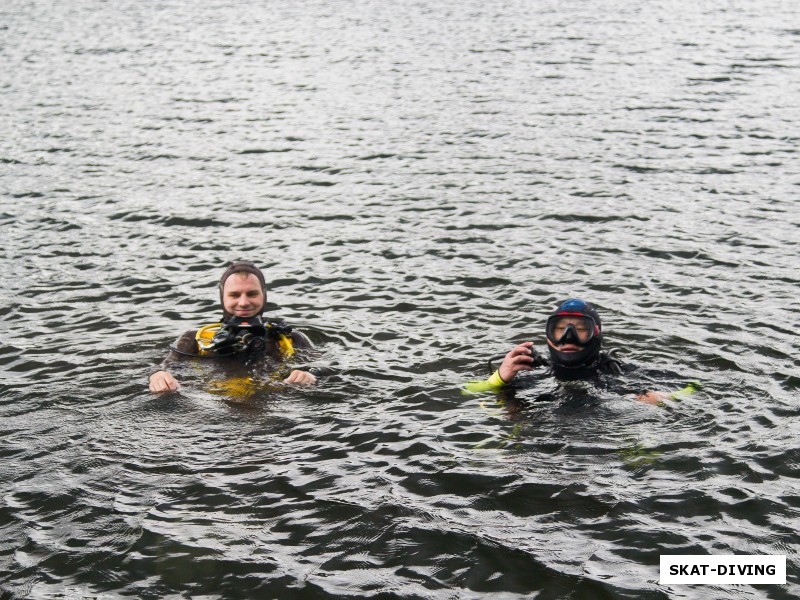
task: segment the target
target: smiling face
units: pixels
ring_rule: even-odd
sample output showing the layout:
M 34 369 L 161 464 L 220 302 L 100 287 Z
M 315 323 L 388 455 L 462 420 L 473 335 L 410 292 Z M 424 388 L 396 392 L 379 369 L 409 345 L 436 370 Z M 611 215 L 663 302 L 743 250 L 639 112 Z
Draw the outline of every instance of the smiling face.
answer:
M 264 295 L 258 278 L 252 273 L 239 272 L 231 275 L 225 281 L 223 291 L 223 304 L 225 311 L 231 315 L 239 317 L 251 317 L 260 313 L 264 303 Z

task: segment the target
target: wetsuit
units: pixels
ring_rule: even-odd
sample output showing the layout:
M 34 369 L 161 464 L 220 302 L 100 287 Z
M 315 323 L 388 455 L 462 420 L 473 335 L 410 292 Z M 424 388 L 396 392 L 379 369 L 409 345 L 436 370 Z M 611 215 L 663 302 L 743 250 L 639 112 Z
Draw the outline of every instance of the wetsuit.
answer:
M 568 410 L 598 404 L 602 395 L 609 394 L 616 396 L 636 396 L 646 393 L 654 387 L 674 390 L 686 383 L 681 383 L 681 377 L 674 373 L 641 368 L 633 364 L 624 362 L 615 356 L 613 350 L 609 352 L 600 352 L 598 360 L 590 366 L 564 367 L 534 352 L 534 371 L 521 372 L 509 382 L 503 382 L 497 370 L 486 380 L 469 382 L 462 387 L 465 393 L 493 392 L 510 412 L 518 412 L 531 402 L 556 401 Z M 696 382 L 672 393 L 672 399 L 679 400 L 691 394 L 700 386 Z M 523 393 L 522 398 L 517 398 L 518 393 Z
M 606 388 L 610 376 L 618 376 L 637 370 L 634 365 L 624 363 L 613 355 L 614 351 L 609 352 L 601 352 L 598 359 L 590 366 L 567 367 L 558 365 L 534 351 L 532 367 L 547 367 L 545 371 L 540 370 L 517 375 L 511 382 L 504 382 L 496 370 L 487 380 L 470 382 L 465 385 L 465 389 L 470 392 L 478 392 L 498 390 L 505 387 L 511 387 L 519 389 L 531 386 L 535 382 L 549 376 L 559 381 L 574 381 L 579 380 L 592 382 L 599 387 Z
M 255 370 L 278 367 L 277 363 L 283 361 L 282 352 L 276 340 L 268 336 L 263 350 L 224 356 L 218 360 L 208 361 L 214 363 L 214 367 L 236 370 L 236 366 L 244 366 Z M 165 371 L 172 372 L 179 369 L 189 360 L 200 355 L 200 351 L 196 336 L 198 330 L 189 330 L 180 336 L 172 347 L 171 351 L 151 374 L 158 371 Z M 308 337 L 299 331 L 293 329 L 289 335 L 294 349 L 302 354 L 307 355 L 306 351 L 313 350 L 314 346 Z M 319 377 L 331 374 L 332 370 L 325 367 L 305 365 L 293 365 L 292 369 L 307 371 L 313 375 Z

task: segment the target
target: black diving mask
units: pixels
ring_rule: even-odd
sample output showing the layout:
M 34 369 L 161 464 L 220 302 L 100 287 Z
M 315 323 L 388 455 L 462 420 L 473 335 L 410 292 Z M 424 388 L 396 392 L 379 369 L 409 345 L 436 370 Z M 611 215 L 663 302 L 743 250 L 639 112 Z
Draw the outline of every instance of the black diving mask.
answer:
M 571 344 L 583 347 L 589 344 L 595 337 L 599 335 L 600 329 L 596 322 L 591 317 L 582 314 L 568 313 L 562 313 L 548 318 L 546 328 L 546 337 L 553 345 L 560 346 L 566 344 Z

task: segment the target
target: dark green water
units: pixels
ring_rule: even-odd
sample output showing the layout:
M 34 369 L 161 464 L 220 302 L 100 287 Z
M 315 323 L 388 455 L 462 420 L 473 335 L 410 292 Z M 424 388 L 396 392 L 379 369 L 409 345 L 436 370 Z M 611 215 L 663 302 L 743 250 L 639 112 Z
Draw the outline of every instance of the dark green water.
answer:
M 0 5 L 0 312 L 5 324 L 0 342 L 0 590 L 1 598 L 571 598 L 794 598 L 800 596 L 800 540 L 798 314 L 800 16 L 793 2 L 676 2 L 656 6 L 630 2 L 275 2 L 51 2 L 11 0 Z M 146 375 L 180 332 L 217 319 L 215 282 L 225 262 L 242 256 L 263 265 L 270 283 L 270 310 L 307 332 L 340 375 L 311 390 L 268 386 L 243 403 L 211 392 L 212 372 L 196 364 L 178 395 L 155 398 L 146 391 Z M 578 409 L 523 391 L 521 411 L 458 390 L 463 381 L 486 376 L 485 359 L 529 338 L 543 349 L 542 322 L 558 301 L 575 294 L 593 301 L 603 314 L 607 341 L 634 363 L 705 384 L 698 395 L 660 409 L 611 392 Z M 787 554 L 785 586 L 668 586 L 657 583 L 660 554 Z

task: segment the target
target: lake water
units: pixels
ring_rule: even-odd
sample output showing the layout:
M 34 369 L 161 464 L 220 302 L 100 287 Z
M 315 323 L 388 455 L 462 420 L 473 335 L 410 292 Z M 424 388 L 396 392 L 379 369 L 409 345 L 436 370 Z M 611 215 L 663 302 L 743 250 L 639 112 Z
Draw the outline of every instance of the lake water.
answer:
M 58 2 L 11 0 L 0 5 L 0 313 L 5 321 L 0 346 L 0 598 L 366 598 L 395 599 L 795 598 L 800 596 L 800 435 L 798 394 L 800 125 L 800 14 L 794 2 L 679 0 L 658 4 L 529 0 L 406 2 L 358 1 Z M 214 388 L 206 363 L 194 365 L 180 393 L 156 398 L 146 390 L 146 377 L 180 332 L 218 319 L 216 281 L 226 262 L 239 257 L 262 264 L 269 282 L 269 311 L 308 333 L 338 374 L 310 390 L 268 384 L 244 401 Z M 491 395 L 462 395 L 465 380 L 487 377 L 486 359 L 530 338 L 543 350 L 543 321 L 558 302 L 572 295 L 592 300 L 603 315 L 607 343 L 636 364 L 704 383 L 698 394 L 659 409 L 610 392 L 579 409 L 523 391 L 520 411 Z M 787 554 L 786 586 L 670 586 L 658 584 L 659 555 Z

